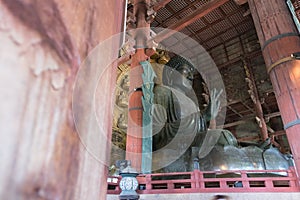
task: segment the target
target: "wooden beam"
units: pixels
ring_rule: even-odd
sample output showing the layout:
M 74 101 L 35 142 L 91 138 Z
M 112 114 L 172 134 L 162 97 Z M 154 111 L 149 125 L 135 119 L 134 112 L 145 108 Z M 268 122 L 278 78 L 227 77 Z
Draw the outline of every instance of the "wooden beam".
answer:
M 234 0 L 235 3 L 239 5 L 242 5 L 248 2 L 248 0 Z
M 170 29 L 178 31 L 184 28 L 194 22 L 200 18 L 201 18 L 215 9 L 219 7 L 229 1 L 230 0 L 214 0 L 204 5 L 199 9 L 194 12 L 190 15 L 180 20 L 176 23 L 168 27 Z
M 230 123 L 224 124 L 222 127 L 224 128 L 227 128 L 235 126 L 249 122 L 249 120 L 253 120 L 254 118 L 254 116 L 250 117 L 248 116 L 246 117 L 245 117 L 241 120 Z M 265 117 L 274 118 L 272 117 L 280 116 L 280 112 L 273 112 L 275 113 L 266 114 Z M 239 103 L 241 101 L 234 101 L 233 104 L 235 103 Z M 270 135 L 274 135 L 272 134 L 276 133 L 280 131 L 277 131 L 273 133 L 270 133 Z M 221 126 L 217 126 L 217 128 L 221 128 L 221 127 Z M 230 104 L 228 105 L 233 105 L 231 104 Z
M 266 117 L 264 118 L 272 118 L 276 117 L 281 116 L 281 113 L 279 112 L 276 112 L 272 113 L 263 115 Z
M 255 113 L 255 111 L 245 103 L 241 101 L 241 104 L 253 113 Z
M 222 64 L 217 65 L 218 68 L 220 69 L 229 67 L 236 64 L 240 62 L 242 62 L 242 61 L 241 57 L 237 57 Z M 248 60 L 251 58 L 258 57 L 258 56 L 262 56 L 262 54 L 261 50 L 258 50 L 251 53 L 248 53 L 244 58 Z M 196 56 L 194 57 L 190 58 L 192 59 L 198 57 Z M 211 49 L 206 50 L 209 52 Z M 227 42 L 230 41 L 229 39 Z
M 237 111 L 230 106 L 228 104 L 227 108 L 228 108 L 237 115 L 242 118 L 244 116 L 242 115 Z
M 212 0 L 212 1 L 204 5 L 200 8 L 194 12 L 190 15 L 180 20 L 176 23 L 167 28 L 175 31 L 165 30 L 161 32 L 153 38 L 150 42 L 151 44 L 153 41 L 153 40 L 157 43 L 158 43 L 165 39 L 169 37 L 173 34 L 189 25 L 197 20 L 202 17 L 209 13 L 215 9 L 228 2 L 230 0 Z
M 270 136 L 275 136 L 275 137 L 283 135 L 287 135 L 286 134 L 285 130 L 280 130 L 282 131 L 278 131 L 271 133 L 270 132 Z
M 157 11 L 162 8 L 166 6 L 165 5 L 169 3 L 171 0 L 161 0 L 161 1 L 155 4 L 153 8 L 154 11 Z
M 228 101 L 227 103 L 227 107 L 228 106 L 239 103 L 242 101 L 240 100 L 231 100 L 233 101 Z
M 248 122 L 247 120 L 242 120 L 238 121 L 226 124 L 222 126 L 217 126 L 217 128 L 227 128 L 235 126 L 242 124 L 244 124 Z
M 263 111 L 259 97 L 255 80 L 251 66 L 247 66 L 247 62 L 245 60 L 244 63 L 244 67 L 247 79 L 246 77 L 246 79 L 248 84 L 249 90 L 248 90 L 252 100 L 254 104 L 255 112 L 256 110 L 257 119 L 259 119 L 258 124 L 259 122 L 259 126 L 261 133 L 262 139 L 265 140 L 269 137 L 268 134 L 268 132 L 265 120 Z
M 190 3 L 187 4 L 189 5 L 177 11 L 175 11 L 171 8 L 173 12 L 172 12 L 173 14 L 169 17 L 167 18 L 169 19 L 159 24 L 161 25 L 158 26 L 162 27 L 166 27 L 166 23 L 170 20 L 173 20 L 175 18 L 177 20 L 179 14 L 185 11 L 185 10 L 192 9 L 193 9 L 194 12 L 197 8 L 195 5 L 199 4 L 199 1 L 194 1 Z M 166 8 L 171 11 L 169 6 L 168 8 L 166 5 Z
M 249 137 L 244 137 L 236 139 L 239 141 L 237 142 L 242 142 L 251 141 L 258 140 L 262 139 L 258 136 L 247 136 Z M 284 130 L 280 130 L 282 131 L 277 131 L 269 135 L 272 137 L 276 137 L 279 136 L 284 135 L 286 134 Z M 279 145 L 278 143 L 277 145 Z

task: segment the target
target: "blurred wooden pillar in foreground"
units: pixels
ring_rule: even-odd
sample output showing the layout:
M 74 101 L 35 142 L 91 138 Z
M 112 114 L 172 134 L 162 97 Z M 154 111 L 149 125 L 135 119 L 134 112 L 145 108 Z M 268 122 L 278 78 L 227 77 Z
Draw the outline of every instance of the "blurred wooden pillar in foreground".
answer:
M 300 37 L 287 6 L 284 0 L 272 0 L 268 1 L 262 0 L 248 0 L 249 5 L 258 35 L 267 69 L 271 79 L 286 132 L 288 139 L 294 158 L 298 175 L 300 175 L 300 144 L 299 140 L 300 128 L 300 61 L 291 56 L 292 53 L 300 52 Z
M 80 142 L 73 119 L 72 106 L 72 96 L 75 79 L 80 63 L 97 44 L 122 30 L 123 17 L 125 1 L 87 0 L 80 1 L 58 0 L 41 1 L 37 0 L 1 0 L 0 5 L 0 94 L 0 133 L 1 137 L 0 156 L 0 199 L 106 199 L 106 185 L 107 167 L 104 163 L 99 162 L 89 154 Z M 103 115 L 106 119 L 107 126 L 103 127 L 109 136 L 111 133 L 112 91 L 105 97 Z M 107 91 L 113 89 L 113 70 L 109 69 L 103 86 Z M 98 141 L 103 148 L 103 154 L 108 154 L 109 143 Z M 107 46 L 107 51 L 111 51 L 112 55 L 118 56 L 118 50 Z M 84 95 L 81 100 L 85 100 Z

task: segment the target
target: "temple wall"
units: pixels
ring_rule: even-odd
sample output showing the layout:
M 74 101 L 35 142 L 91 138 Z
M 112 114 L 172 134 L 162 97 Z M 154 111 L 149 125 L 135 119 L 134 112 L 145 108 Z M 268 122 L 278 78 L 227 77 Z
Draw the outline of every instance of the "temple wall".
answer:
M 0 152 L 0 199 L 101 199 L 105 199 L 106 193 L 106 166 L 98 161 L 86 151 L 85 146 L 80 142 L 73 119 L 72 102 L 73 88 L 80 65 L 90 51 L 100 42 L 121 31 L 123 21 L 124 1 L 118 0 L 87 0 L 81 1 L 59 0 L 0 0 L 0 7 L 0 108 L 0 135 L 1 139 Z M 106 128 L 107 134 L 111 134 L 110 118 L 112 97 L 108 95 L 104 101 L 107 108 L 105 117 L 107 124 Z M 114 76 L 109 75 L 104 78 L 103 87 L 110 91 Z M 109 147 L 104 140 L 101 145 L 104 155 Z M 107 47 L 107 50 L 116 56 L 118 52 L 113 47 Z

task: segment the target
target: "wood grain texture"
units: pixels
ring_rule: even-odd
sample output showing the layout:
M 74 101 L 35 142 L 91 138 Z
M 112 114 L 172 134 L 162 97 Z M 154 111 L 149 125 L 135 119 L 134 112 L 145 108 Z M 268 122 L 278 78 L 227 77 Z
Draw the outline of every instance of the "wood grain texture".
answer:
M 287 6 L 284 1 L 278 0 L 267 1 L 259 0 L 248 0 L 250 9 L 255 21 L 255 26 L 257 30 L 260 43 L 263 48 L 263 54 L 266 65 L 269 66 L 281 59 L 292 56 L 291 54 L 300 51 L 300 39 L 296 27 L 290 14 Z M 286 125 L 300 118 L 300 91 L 300 60 L 292 60 L 281 63 L 271 70 L 270 75 L 274 90 L 284 125 Z M 294 157 L 298 174 L 300 173 L 300 157 L 299 150 L 300 152 L 298 137 L 300 124 L 296 124 L 286 130 L 287 137 Z
M 73 119 L 72 106 L 73 88 L 80 63 L 97 44 L 122 30 L 123 11 L 124 1 L 105 1 L 87 0 L 83 1 L 53 0 L 46 1 L 28 0 L 1 0 L 0 5 L 0 72 L 1 91 L 0 100 L 0 131 L 1 138 L 0 157 L 1 169 L 0 180 L 0 199 L 106 199 L 106 175 L 107 167 L 94 159 L 80 142 Z M 111 110 L 112 96 L 110 92 L 103 99 L 107 108 L 106 113 L 107 122 L 104 128 L 107 132 L 109 139 L 111 132 Z M 103 81 L 108 91 L 112 89 L 114 81 L 113 68 Z M 103 144 L 103 154 L 108 154 L 109 144 Z M 117 55 L 118 51 L 110 52 Z

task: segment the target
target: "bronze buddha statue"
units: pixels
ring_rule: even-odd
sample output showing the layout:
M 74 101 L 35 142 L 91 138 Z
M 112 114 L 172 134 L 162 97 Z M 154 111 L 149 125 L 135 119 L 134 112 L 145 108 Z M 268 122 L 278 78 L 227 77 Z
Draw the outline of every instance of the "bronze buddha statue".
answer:
M 192 86 L 194 68 L 191 62 L 180 56 L 175 56 L 164 66 L 162 80 L 163 84 L 155 85 L 154 90 L 153 129 L 153 161 L 154 169 L 161 169 L 162 172 L 173 172 L 192 171 L 194 167 L 193 163 L 195 159 L 200 161 L 200 170 L 206 171 L 211 170 L 256 169 L 287 169 L 290 164 L 280 152 L 276 148 L 264 149 L 255 146 L 251 146 L 243 148 L 239 147 L 236 139 L 230 131 L 220 129 L 208 130 L 207 125 L 209 120 L 216 117 L 220 106 L 219 98 L 222 91 L 211 90 L 210 101 L 206 110 L 202 111 L 199 108 L 197 99 Z M 159 164 L 165 160 L 168 160 L 163 164 Z
M 191 147 L 200 145 L 207 130 L 207 121 L 210 119 L 211 113 L 201 112 L 198 105 L 196 96 L 194 93 L 192 85 L 193 81 L 194 69 L 193 65 L 189 61 L 179 56 L 175 56 L 164 66 L 162 80 L 163 84 L 154 86 L 154 97 L 153 126 L 153 151 L 158 152 L 165 151 L 156 157 L 154 152 L 154 165 L 160 165 L 157 161 L 170 159 L 171 165 L 165 166 L 164 170 L 165 172 L 176 171 L 190 171 L 190 161 Z M 210 101 L 215 103 L 219 105 L 217 101 Z M 213 106 L 217 110 L 218 110 L 218 106 Z M 173 155 L 174 159 L 168 158 Z

